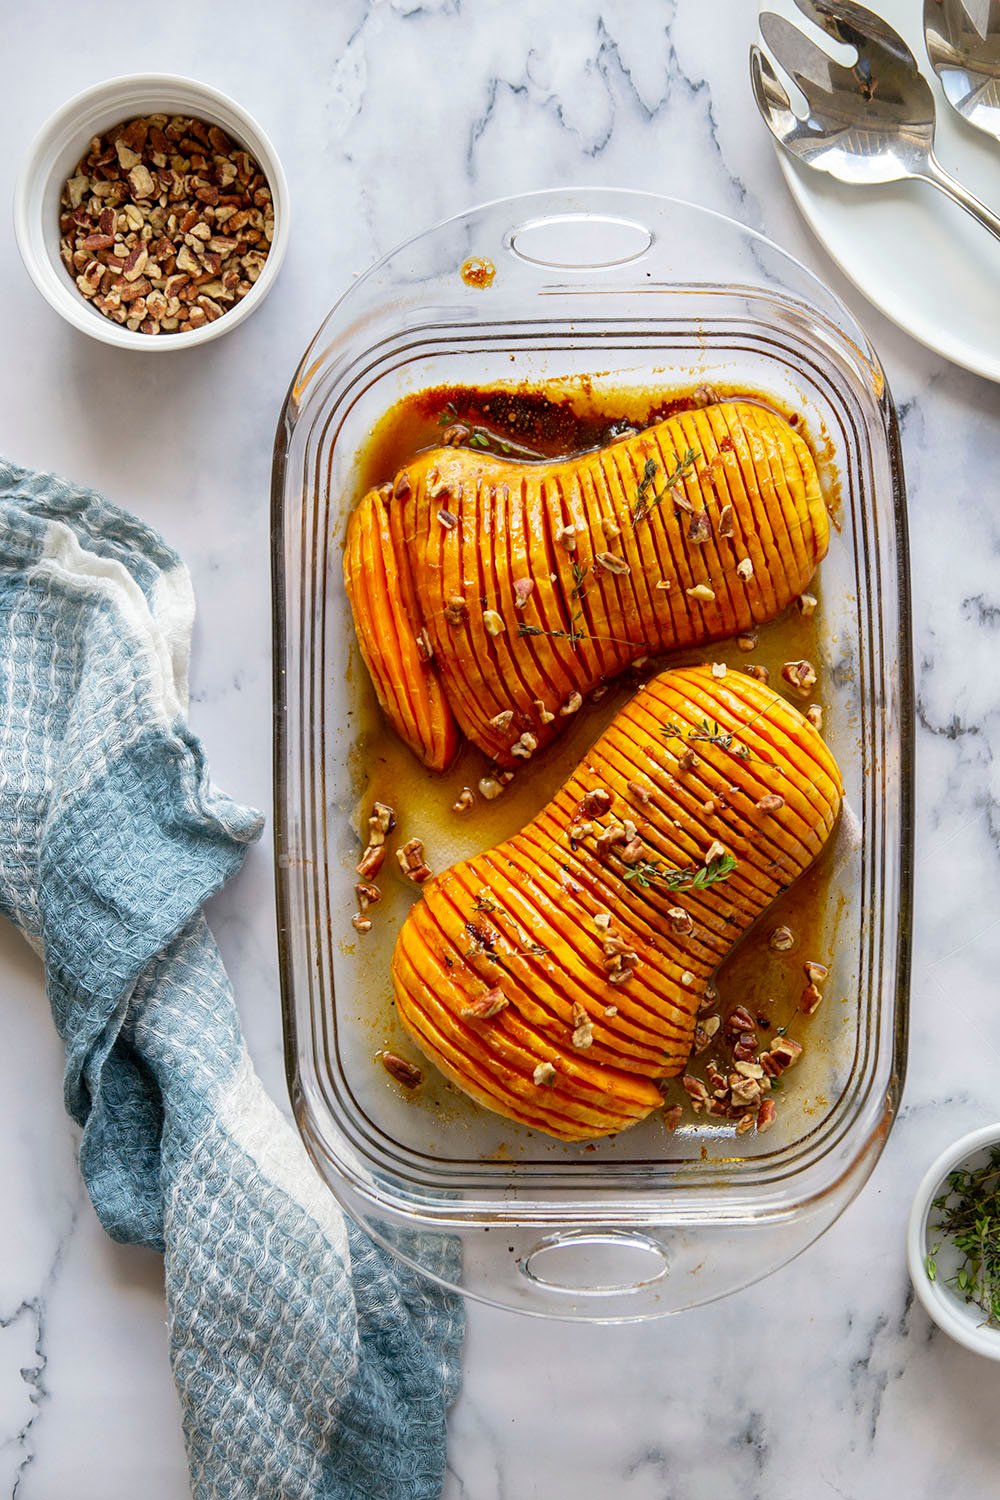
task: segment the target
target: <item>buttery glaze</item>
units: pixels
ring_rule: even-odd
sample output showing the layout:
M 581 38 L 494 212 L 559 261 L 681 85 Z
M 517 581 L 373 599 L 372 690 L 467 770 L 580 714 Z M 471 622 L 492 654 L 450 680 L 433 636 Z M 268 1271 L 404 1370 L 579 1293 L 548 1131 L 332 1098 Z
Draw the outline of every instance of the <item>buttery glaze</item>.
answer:
M 353 757 L 360 824 L 371 796 L 380 796 L 400 809 L 402 832 L 421 836 L 435 871 L 502 840 L 527 823 L 567 777 L 619 709 L 654 670 L 669 663 L 662 659 L 630 669 L 587 701 L 562 740 L 531 766 L 522 768 L 497 802 L 477 798 L 471 816 L 459 817 L 451 808 L 462 787 L 474 787 L 488 765 L 482 754 L 466 743 L 444 777 L 428 772 L 388 728 L 362 673 L 356 680 L 360 731 Z M 521 458 L 557 459 L 600 447 L 623 432 L 705 404 L 704 390 L 597 390 L 585 379 L 533 387 L 435 387 L 406 397 L 385 413 L 358 454 L 355 491 L 359 496 L 429 449 L 441 446 L 443 432 L 458 423 L 486 435 L 493 450 Z M 829 876 L 835 853 L 832 840 L 812 867 L 782 895 L 725 960 L 715 976 L 723 1016 L 738 1003 L 752 1011 L 763 1039 L 786 1032 L 804 1041 L 813 1056 L 826 1050 L 826 1031 L 797 1012 L 805 959 L 829 960 L 841 914 L 829 905 Z M 370 1028 L 372 1049 L 408 1050 L 387 983 L 393 937 L 416 893 L 390 870 L 374 931 L 364 941 L 363 1013 Z M 822 574 L 810 586 L 820 600 L 820 614 L 806 618 L 793 606 L 778 619 L 756 629 L 757 647 L 745 654 L 729 639 L 707 650 L 688 650 L 671 655 L 669 664 L 722 659 L 736 673 L 749 664 L 764 666 L 781 692 L 780 669 L 786 659 L 817 659 L 822 605 Z M 470 1101 L 440 1075 L 432 1072 L 411 1100 L 413 1107 L 430 1109 L 454 1128 L 469 1119 Z M 717 397 L 754 402 L 778 412 L 795 428 L 800 418 L 761 392 L 717 386 Z M 773 952 L 768 937 L 782 923 L 796 935 L 792 952 Z M 834 477 L 821 466 L 827 508 L 836 521 L 838 501 Z M 689 1073 L 702 1079 L 715 1048 L 689 1060 Z M 664 1085 L 665 1103 L 688 1102 L 678 1083 Z M 796 1096 L 796 1106 L 822 1109 L 823 1096 L 814 1089 L 810 1097 Z M 822 432 L 807 437 L 822 466 L 826 446 Z M 793 1078 L 776 1095 L 780 1106 L 797 1087 Z M 840 1006 L 841 998 L 831 993 L 826 1007 Z M 822 680 L 812 696 L 823 702 Z M 705 1120 L 714 1133 L 725 1126 Z

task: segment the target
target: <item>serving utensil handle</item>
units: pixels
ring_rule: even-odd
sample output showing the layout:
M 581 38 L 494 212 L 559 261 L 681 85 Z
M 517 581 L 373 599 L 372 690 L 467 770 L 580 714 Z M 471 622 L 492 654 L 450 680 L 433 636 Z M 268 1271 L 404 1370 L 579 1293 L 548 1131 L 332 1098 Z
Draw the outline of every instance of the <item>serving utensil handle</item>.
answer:
M 926 168 L 917 175 L 929 182 L 958 204 L 997 238 L 1000 239 L 1000 217 L 942 168 L 935 156 L 929 156 Z

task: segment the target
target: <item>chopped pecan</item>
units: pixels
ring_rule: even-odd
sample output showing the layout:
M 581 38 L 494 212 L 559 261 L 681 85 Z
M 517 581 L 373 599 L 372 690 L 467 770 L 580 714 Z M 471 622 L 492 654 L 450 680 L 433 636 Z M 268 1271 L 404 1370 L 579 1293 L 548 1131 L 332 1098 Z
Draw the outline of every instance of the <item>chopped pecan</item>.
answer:
M 423 1082 L 423 1072 L 418 1066 L 388 1051 L 382 1051 L 379 1055 L 379 1060 L 387 1073 L 397 1082 L 408 1089 L 415 1089 Z
M 572 1037 L 572 1046 L 577 1050 L 586 1050 L 593 1044 L 593 1025 L 585 1008 L 578 1003 L 574 1003 L 572 1011 L 573 1030 Z
M 823 998 L 822 992 L 815 983 L 809 983 L 802 992 L 799 1002 L 799 1011 L 806 1015 L 811 1015 L 817 1010 Z
M 533 1073 L 533 1081 L 536 1086 L 543 1087 L 552 1087 L 557 1081 L 557 1072 L 552 1063 L 546 1061 L 538 1064 Z
M 422 884 L 430 877 L 431 871 L 424 860 L 424 847 L 422 841 L 417 838 L 412 838 L 396 851 L 396 857 L 402 872 L 407 878 L 417 884 Z
M 525 731 L 511 747 L 511 754 L 522 759 L 529 759 L 538 747 L 538 739 L 529 732 Z
M 715 600 L 716 596 L 715 591 L 709 586 L 705 584 L 697 584 L 685 590 L 686 595 L 691 598 L 703 602 L 711 602 Z
M 674 1133 L 681 1123 L 684 1114 L 683 1105 L 676 1104 L 668 1107 L 664 1107 L 662 1116 L 665 1127 L 670 1133 Z
M 513 581 L 513 588 L 515 599 L 515 608 L 523 609 L 535 586 L 533 580 L 527 576 Z
M 785 799 L 778 794 L 772 793 L 768 793 L 757 800 L 756 805 L 757 809 L 766 813 L 773 813 L 779 811 L 785 804 Z
M 391 833 L 396 826 L 397 819 L 394 808 L 390 805 L 379 801 L 374 801 L 370 821 L 370 827 L 377 825 L 383 834 Z
M 363 913 L 372 905 L 377 903 L 381 898 L 381 892 L 378 886 L 367 882 L 360 882 L 355 885 L 355 890 L 361 912 Z
M 604 815 L 610 810 L 612 803 L 612 795 L 605 787 L 596 787 L 587 791 L 581 800 L 580 808 L 583 813 L 591 817 L 599 817 Z
M 422 627 L 416 635 L 416 639 L 417 653 L 420 660 L 425 663 L 430 662 L 433 658 L 434 653 L 429 634 L 426 628 Z
M 708 1103 L 709 1097 L 708 1090 L 702 1081 L 690 1075 L 684 1075 L 681 1080 L 682 1086 L 691 1098 L 693 1110 L 697 1113 Z
M 775 928 L 771 933 L 769 939 L 769 946 L 773 951 L 782 952 L 790 951 L 795 945 L 796 939 L 791 929 L 786 926 L 782 925 Z
M 610 573 L 620 575 L 629 574 L 631 570 L 629 563 L 622 557 L 607 551 L 603 551 L 596 554 L 594 560 L 601 569 Z
M 785 1070 L 796 1063 L 803 1050 L 800 1044 L 787 1036 L 776 1039 L 770 1050 L 761 1054 L 760 1061 L 765 1073 L 770 1077 L 780 1076 Z
M 372 929 L 372 921 L 367 917 L 359 913 L 355 913 L 351 920 L 354 927 L 359 933 L 366 933 Z
M 475 795 L 471 787 L 465 786 L 461 790 L 458 796 L 452 806 L 452 811 L 457 814 L 464 814 L 472 808 L 475 800 Z
M 582 707 L 583 701 L 582 695 L 577 691 L 573 691 L 559 710 L 561 716 L 566 716 L 574 714 Z
M 386 850 L 383 844 L 367 846 L 361 858 L 356 867 L 356 872 L 365 879 L 377 876 L 384 862 Z
M 725 1034 L 728 1040 L 732 1041 L 737 1039 L 742 1033 L 751 1033 L 754 1029 L 754 1019 L 744 1006 L 739 1006 L 730 1012 L 725 1021 Z
M 681 907 L 670 907 L 666 915 L 672 931 L 679 935 L 690 935 L 694 930 L 694 923 L 690 913 Z
M 756 1122 L 757 1133 L 762 1134 L 771 1128 L 775 1121 L 776 1115 L 776 1109 L 773 1099 L 763 1099 L 757 1111 Z
M 806 961 L 803 966 L 808 982 L 815 984 L 820 984 L 828 978 L 829 972 L 828 967 L 820 963 L 813 961 Z
M 457 626 L 463 623 L 468 617 L 468 607 L 464 596 L 455 595 L 450 597 L 445 608 L 445 619 L 449 626 Z
M 488 990 L 480 997 L 462 1009 L 461 1014 L 462 1019 L 470 1021 L 483 1021 L 492 1019 L 507 1007 L 509 1002 L 498 985 Z
M 817 673 L 812 664 L 806 658 L 795 661 L 789 661 L 784 663 L 781 670 L 782 678 L 797 692 L 802 696 L 807 696 L 817 680 Z

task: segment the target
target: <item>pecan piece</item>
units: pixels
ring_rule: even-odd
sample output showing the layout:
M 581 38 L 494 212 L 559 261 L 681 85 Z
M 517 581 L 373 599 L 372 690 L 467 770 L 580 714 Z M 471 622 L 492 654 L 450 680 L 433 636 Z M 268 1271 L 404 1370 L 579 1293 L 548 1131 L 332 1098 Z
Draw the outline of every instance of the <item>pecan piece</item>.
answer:
M 381 898 L 382 894 L 378 886 L 367 882 L 360 882 L 355 885 L 355 890 L 361 912 L 363 913 L 372 905 L 377 903 Z
M 430 877 L 431 871 L 425 861 L 423 842 L 417 838 L 412 838 L 396 851 L 396 857 L 402 872 L 408 879 L 417 884 L 422 884 Z
M 473 806 L 475 799 L 475 795 L 473 791 L 470 787 L 466 786 L 461 789 L 458 797 L 452 805 L 452 811 L 457 814 L 463 814 L 469 811 Z
M 378 1056 L 382 1066 L 391 1077 L 407 1089 L 415 1089 L 423 1082 L 423 1072 L 418 1066 L 388 1051 L 382 1051 Z
M 461 1010 L 461 1018 L 470 1021 L 482 1021 L 491 1020 L 506 1008 L 509 1002 L 498 985 L 486 991 L 483 995 Z
M 803 697 L 807 696 L 817 680 L 817 673 L 812 664 L 806 659 L 802 659 L 784 663 L 781 670 L 782 677 L 791 687 Z
M 372 844 L 368 845 L 356 867 L 356 872 L 365 879 L 377 876 L 384 862 L 386 850 L 383 844 Z

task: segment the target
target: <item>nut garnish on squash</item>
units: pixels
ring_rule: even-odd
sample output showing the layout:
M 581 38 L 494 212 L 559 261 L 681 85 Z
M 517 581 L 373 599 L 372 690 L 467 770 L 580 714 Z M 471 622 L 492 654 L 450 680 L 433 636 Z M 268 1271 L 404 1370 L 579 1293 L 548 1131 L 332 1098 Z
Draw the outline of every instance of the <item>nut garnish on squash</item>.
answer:
M 526 730 L 544 751 L 588 693 L 643 657 L 750 632 L 802 597 L 829 543 L 829 526 L 813 457 L 802 436 L 780 416 L 751 402 L 726 401 L 676 415 L 596 452 L 561 461 L 523 463 L 469 447 L 445 447 L 417 456 L 393 484 L 365 494 L 350 519 L 343 570 L 359 639 L 378 697 L 395 730 L 433 770 L 448 767 L 464 735 L 505 768 L 522 758 Z M 448 491 L 448 525 L 441 524 L 441 494 Z M 553 717 L 538 714 L 537 703 L 548 705 Z
M 393 980 L 401 1022 L 424 1052 L 462 1090 L 499 1113 L 569 1141 L 621 1131 L 663 1105 L 657 1081 L 684 1073 L 713 973 L 742 934 L 819 853 L 836 822 L 842 795 L 840 771 L 819 734 L 787 699 L 743 673 L 719 679 L 705 666 L 661 673 L 623 708 L 568 781 L 530 823 L 507 841 L 428 880 L 400 932 L 393 957 Z M 683 776 L 677 776 L 679 746 L 688 737 L 698 742 L 698 757 Z M 742 1027 L 745 1017 L 737 1010 L 729 1022 Z M 781 806 L 759 807 L 770 796 Z

